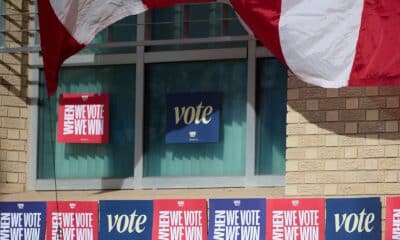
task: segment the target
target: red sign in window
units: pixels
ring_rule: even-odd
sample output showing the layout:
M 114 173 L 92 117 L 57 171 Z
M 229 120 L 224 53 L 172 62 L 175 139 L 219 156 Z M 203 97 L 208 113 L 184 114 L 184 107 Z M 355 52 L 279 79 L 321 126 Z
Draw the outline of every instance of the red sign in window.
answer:
M 109 96 L 105 94 L 60 94 L 58 113 L 57 141 L 65 143 L 108 143 L 109 137 Z

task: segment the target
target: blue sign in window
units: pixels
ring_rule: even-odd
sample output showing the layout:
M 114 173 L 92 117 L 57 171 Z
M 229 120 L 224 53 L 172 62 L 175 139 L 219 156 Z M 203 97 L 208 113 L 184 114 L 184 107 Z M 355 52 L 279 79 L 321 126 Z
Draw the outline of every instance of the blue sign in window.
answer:
M 211 93 L 175 93 L 167 95 L 167 122 L 166 143 L 207 143 L 218 142 L 220 133 L 219 134 L 220 114 L 220 93 Z

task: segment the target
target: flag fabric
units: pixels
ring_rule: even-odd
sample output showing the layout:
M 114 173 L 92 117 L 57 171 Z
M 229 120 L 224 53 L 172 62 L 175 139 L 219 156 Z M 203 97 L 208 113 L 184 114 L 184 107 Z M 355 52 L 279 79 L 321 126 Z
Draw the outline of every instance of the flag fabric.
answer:
M 223 0 L 230 3 L 243 21 L 260 41 L 279 59 L 286 64 L 291 71 L 304 81 L 319 86 L 329 88 L 335 88 L 347 86 L 369 86 L 400 85 L 400 53 L 397 49 L 400 44 L 400 33 L 398 29 L 400 25 L 400 1 L 396 0 L 246 0 Z M 127 16 L 141 13 L 149 9 L 177 4 L 195 2 L 213 2 L 217 0 L 39 0 L 39 19 L 41 38 L 41 45 L 47 86 L 49 95 L 55 94 L 57 86 L 57 77 L 59 68 L 65 60 L 86 46 L 98 32 L 115 22 Z

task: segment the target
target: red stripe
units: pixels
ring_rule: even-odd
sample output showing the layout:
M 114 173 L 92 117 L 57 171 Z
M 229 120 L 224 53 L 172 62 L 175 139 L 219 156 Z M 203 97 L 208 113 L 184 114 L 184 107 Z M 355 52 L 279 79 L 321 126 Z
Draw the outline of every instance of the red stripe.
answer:
M 390 85 L 400 85 L 400 54 L 399 50 L 400 42 L 400 10 L 400 0 L 365 0 L 359 39 L 358 42 L 352 71 L 348 85 L 357 86 Z
M 230 0 L 235 9 L 244 21 L 249 27 L 257 38 L 259 40 L 270 50 L 273 55 L 283 62 L 285 63 L 280 43 L 279 30 L 279 22 L 281 14 L 281 8 L 282 0 Z
M 58 72 L 63 62 L 69 57 L 73 55 L 83 48 L 85 45 L 78 43 L 70 34 L 59 20 L 56 15 L 49 1 L 50 0 L 39 0 L 38 2 L 41 45 L 41 51 L 43 58 L 46 81 L 47 89 L 49 97 L 57 91 L 58 76 Z
M 185 3 L 202 2 L 214 2 L 217 0 L 142 0 L 142 1 L 148 8 L 165 7 L 174 5 L 179 4 Z

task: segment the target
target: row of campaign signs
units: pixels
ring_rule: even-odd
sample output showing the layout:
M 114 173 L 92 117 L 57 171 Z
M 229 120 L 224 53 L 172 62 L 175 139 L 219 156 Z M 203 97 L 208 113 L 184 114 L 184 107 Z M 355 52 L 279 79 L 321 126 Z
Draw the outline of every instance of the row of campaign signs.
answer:
M 133 240 L 137 239 L 144 240 L 250 240 L 266 239 L 271 240 L 314 240 L 325 239 L 330 240 L 361 239 L 376 240 L 381 239 L 381 203 L 379 198 L 328 199 L 318 198 L 307 198 L 303 199 L 212 199 L 208 201 L 204 199 L 137 201 L 126 200 L 122 201 L 78 202 L 61 201 L 57 202 L 0 202 L 0 240 L 36 240 L 40 239 L 53 240 Z M 386 204 L 385 240 L 393 239 L 400 239 L 400 197 L 388 197 Z

